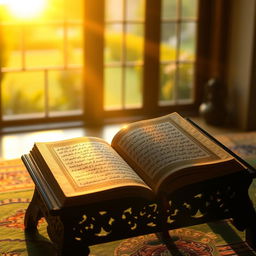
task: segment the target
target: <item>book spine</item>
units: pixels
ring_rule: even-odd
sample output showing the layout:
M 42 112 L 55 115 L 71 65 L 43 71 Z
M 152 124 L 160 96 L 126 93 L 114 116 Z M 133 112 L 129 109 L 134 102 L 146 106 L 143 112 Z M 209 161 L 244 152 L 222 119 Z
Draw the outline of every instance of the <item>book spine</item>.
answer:
M 44 199 L 44 201 L 50 213 L 54 215 L 56 214 L 57 215 L 61 208 L 57 198 L 56 198 L 55 194 L 44 179 L 44 178 L 39 169 L 29 156 L 29 155 L 24 154 L 21 158 L 29 173 L 31 177 L 35 184 L 36 188 L 40 194 L 41 194 Z M 37 177 L 40 177 L 41 183 L 39 180 Z

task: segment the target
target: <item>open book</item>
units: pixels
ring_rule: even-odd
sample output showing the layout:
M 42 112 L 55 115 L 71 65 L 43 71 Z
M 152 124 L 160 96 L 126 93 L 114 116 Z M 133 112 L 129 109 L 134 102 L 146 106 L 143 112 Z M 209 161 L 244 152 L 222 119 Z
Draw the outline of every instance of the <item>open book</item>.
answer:
M 135 197 L 153 200 L 160 194 L 168 195 L 177 189 L 190 184 L 240 171 L 246 168 L 240 162 L 206 135 L 177 113 L 173 113 L 162 117 L 131 123 L 122 129 L 114 136 L 111 145 L 99 138 L 91 137 L 85 137 L 53 142 L 41 143 L 36 143 L 29 154 L 21 156 L 28 169 L 35 169 L 50 186 L 61 206 L 68 206 L 93 203 L 120 198 Z

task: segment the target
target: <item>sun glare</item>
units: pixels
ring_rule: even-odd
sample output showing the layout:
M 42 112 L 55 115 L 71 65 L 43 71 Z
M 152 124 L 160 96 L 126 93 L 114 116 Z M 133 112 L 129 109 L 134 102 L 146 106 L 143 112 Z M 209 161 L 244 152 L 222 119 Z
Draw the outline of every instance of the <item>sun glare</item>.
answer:
M 46 0 L 10 0 L 6 3 L 12 15 L 16 17 L 17 18 L 28 19 L 37 17 L 43 10 L 45 6 L 45 2 Z

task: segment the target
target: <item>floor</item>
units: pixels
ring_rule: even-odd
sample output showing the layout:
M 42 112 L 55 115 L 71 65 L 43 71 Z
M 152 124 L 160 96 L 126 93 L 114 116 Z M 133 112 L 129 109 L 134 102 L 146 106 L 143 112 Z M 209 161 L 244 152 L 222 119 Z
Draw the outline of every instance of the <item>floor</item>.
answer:
M 43 142 L 50 141 L 62 140 L 71 138 L 75 137 L 88 136 L 93 136 L 100 137 L 104 139 L 110 143 L 113 137 L 120 128 L 125 125 L 124 123 L 122 124 L 108 125 L 101 128 L 95 129 L 75 128 L 55 129 L 45 130 L 30 132 L 24 132 L 5 134 L 0 136 L 0 159 L 7 159 L 20 158 L 22 154 L 28 153 L 33 146 L 34 142 L 38 142 L 43 141 Z M 227 133 L 236 131 L 227 128 L 215 127 L 207 125 L 204 121 L 199 118 L 192 118 L 193 121 L 200 125 L 200 126 L 211 134 L 214 135 Z
M 104 139 L 110 143 L 113 137 L 118 130 L 124 125 L 119 124 L 117 125 L 109 125 L 104 127 L 100 129 L 94 129 L 76 128 L 54 129 L 29 132 L 24 132 L 5 134 L 0 136 L 0 159 L 7 159 L 20 158 L 22 154 L 28 153 L 33 146 L 34 142 L 42 142 L 62 140 L 76 137 L 87 136 L 93 136 L 100 137 Z

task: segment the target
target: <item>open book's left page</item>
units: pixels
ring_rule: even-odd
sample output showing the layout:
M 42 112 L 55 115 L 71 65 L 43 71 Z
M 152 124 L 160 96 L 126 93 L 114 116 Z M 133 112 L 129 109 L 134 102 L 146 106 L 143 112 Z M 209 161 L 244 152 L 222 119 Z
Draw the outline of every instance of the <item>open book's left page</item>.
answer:
M 55 179 L 65 195 L 65 197 L 72 197 L 82 195 L 96 194 L 103 192 L 101 196 L 110 196 L 106 194 L 113 191 L 113 197 L 118 195 L 117 191 L 119 191 L 124 197 L 126 193 L 131 193 L 135 188 L 150 191 L 150 189 L 136 173 L 132 169 L 111 147 L 107 142 L 98 138 L 85 137 L 83 138 L 78 138 L 56 142 L 40 143 L 36 143 L 32 151 L 32 157 L 37 158 L 37 162 L 41 162 L 41 165 L 49 168 L 43 168 L 45 171 L 45 177 L 48 179 Z M 127 188 L 132 188 L 128 192 Z

